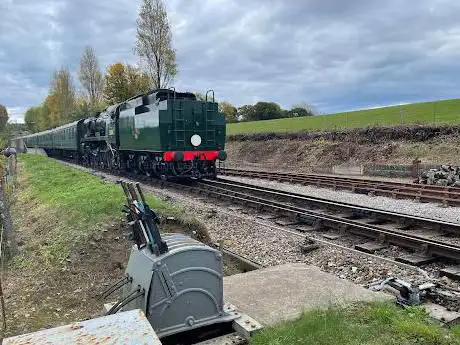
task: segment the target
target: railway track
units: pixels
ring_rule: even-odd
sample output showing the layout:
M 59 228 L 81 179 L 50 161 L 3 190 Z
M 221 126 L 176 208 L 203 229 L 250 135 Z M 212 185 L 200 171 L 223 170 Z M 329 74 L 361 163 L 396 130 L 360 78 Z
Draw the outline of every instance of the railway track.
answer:
M 348 190 L 357 193 L 372 195 L 386 196 L 403 199 L 412 199 L 421 202 L 435 202 L 440 203 L 446 206 L 460 206 L 460 188 L 452 187 L 446 187 L 434 185 L 425 185 L 400 182 L 384 181 L 327 175 L 307 174 L 300 174 L 251 170 L 227 168 L 219 168 L 219 175 L 235 176 L 266 179 L 298 184 L 335 189 Z
M 384 249 L 387 244 L 393 244 L 399 247 L 408 249 L 416 255 L 421 260 L 413 260 L 402 257 L 395 259 L 405 264 L 416 265 L 421 265 L 439 258 L 460 262 L 460 224 L 366 207 L 309 196 L 223 179 L 213 180 L 193 181 L 186 183 L 178 183 L 151 179 L 146 176 L 126 174 L 117 174 L 121 177 L 128 177 L 153 185 L 188 191 L 194 194 L 211 197 L 234 204 L 239 204 L 257 211 L 262 219 L 272 219 L 285 218 L 289 220 L 278 224 L 282 226 L 291 225 L 299 225 L 293 230 L 305 237 L 306 233 L 319 231 L 332 233 L 332 236 L 340 237 L 349 234 L 371 239 L 370 246 L 355 245 L 356 249 L 372 254 L 380 249 Z
M 223 180 L 213 181 L 209 180 L 188 185 L 181 184 L 179 188 L 203 195 L 212 197 L 253 208 L 262 213 L 261 218 L 269 219 L 278 218 L 286 218 L 279 224 L 292 225 L 299 225 L 296 230 L 305 232 L 316 231 L 329 231 L 335 236 L 342 236 L 348 233 L 374 240 L 366 246 L 355 246 L 367 252 L 373 252 L 379 249 L 385 248 L 386 244 L 393 244 L 413 251 L 416 255 L 411 258 L 401 257 L 396 260 L 415 265 L 431 261 L 436 258 L 442 258 L 460 262 L 460 246 L 448 242 L 449 238 L 452 234 L 460 235 L 460 225 L 436 220 L 357 206 L 345 203 L 333 202 L 324 199 L 295 194 L 233 181 Z M 415 261 L 414 257 L 421 259 Z

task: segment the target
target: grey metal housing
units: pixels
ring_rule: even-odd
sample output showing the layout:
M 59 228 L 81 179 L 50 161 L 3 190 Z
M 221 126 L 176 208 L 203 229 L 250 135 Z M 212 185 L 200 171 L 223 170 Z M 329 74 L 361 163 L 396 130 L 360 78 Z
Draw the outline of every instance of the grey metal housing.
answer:
M 182 234 L 169 234 L 162 237 L 167 243 L 169 251 L 157 257 L 145 248 L 139 250 L 137 246 L 133 246 L 126 271 L 127 276 L 132 277 L 132 282 L 126 285 L 122 292 L 121 300 L 140 287 L 145 290 L 144 297 L 136 299 L 125 306 L 123 310 L 139 309 L 143 310 L 157 334 L 161 337 L 216 323 L 231 321 L 236 317 L 228 314 L 224 311 L 223 288 L 223 277 L 222 256 L 219 251 Z

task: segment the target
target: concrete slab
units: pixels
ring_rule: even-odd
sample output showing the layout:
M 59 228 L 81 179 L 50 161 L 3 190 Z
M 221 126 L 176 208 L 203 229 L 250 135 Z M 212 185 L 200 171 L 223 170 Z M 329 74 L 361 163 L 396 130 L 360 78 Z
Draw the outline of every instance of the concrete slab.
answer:
M 224 277 L 224 298 L 226 302 L 230 303 L 243 312 L 265 325 L 271 325 L 283 320 L 295 318 L 305 311 L 326 308 L 332 305 L 344 306 L 357 301 L 372 301 L 393 299 L 393 296 L 371 291 L 353 283 L 321 271 L 319 268 L 300 263 L 294 263 L 271 267 L 232 276 Z
M 123 344 L 135 344 L 160 345 L 162 344 L 142 311 L 138 310 L 129 311 L 101 317 L 71 324 L 43 330 L 32 333 L 17 336 L 3 340 L 3 344 L 8 345 L 30 344 L 41 345 L 53 345 L 102 344 L 112 345 Z
M 451 311 L 447 310 L 445 307 L 432 303 L 427 303 L 423 305 L 423 306 L 430 316 L 435 319 L 443 323 L 450 325 L 454 324 L 458 324 L 458 323 L 460 319 L 460 314 L 459 312 Z

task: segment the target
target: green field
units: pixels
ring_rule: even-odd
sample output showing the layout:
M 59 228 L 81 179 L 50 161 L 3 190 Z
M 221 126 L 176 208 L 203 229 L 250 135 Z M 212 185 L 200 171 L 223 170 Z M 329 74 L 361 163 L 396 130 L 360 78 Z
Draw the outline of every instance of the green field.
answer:
M 403 124 L 445 124 L 460 123 L 460 99 L 453 99 L 433 102 L 416 103 L 405 105 L 355 111 L 325 115 L 321 115 L 309 117 L 289 118 L 270 120 L 249 122 L 233 123 L 227 125 L 227 135 L 272 132 L 296 132 L 314 130 L 329 130 L 347 128 L 358 128 L 372 126 L 391 126 Z

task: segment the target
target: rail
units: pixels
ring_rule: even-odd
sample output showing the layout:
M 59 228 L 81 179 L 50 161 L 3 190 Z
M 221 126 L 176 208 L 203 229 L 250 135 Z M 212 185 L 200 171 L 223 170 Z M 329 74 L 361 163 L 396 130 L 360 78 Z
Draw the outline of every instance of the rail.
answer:
M 307 174 L 300 174 L 251 170 L 227 168 L 220 167 L 218 171 L 220 175 L 236 176 L 274 180 L 281 182 L 286 182 L 334 189 L 347 190 L 357 193 L 374 195 L 387 196 L 398 198 L 412 199 L 421 202 L 438 202 L 448 206 L 460 206 L 460 188 L 454 187 L 446 187 L 435 185 L 426 185 L 400 182 L 355 178 L 329 175 Z

